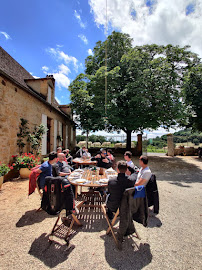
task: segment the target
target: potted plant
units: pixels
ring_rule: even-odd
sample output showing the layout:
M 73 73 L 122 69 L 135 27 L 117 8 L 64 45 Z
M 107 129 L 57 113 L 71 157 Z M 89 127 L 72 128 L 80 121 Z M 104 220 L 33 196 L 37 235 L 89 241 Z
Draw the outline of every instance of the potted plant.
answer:
M 36 158 L 34 154 L 28 153 L 23 153 L 22 155 L 15 157 L 14 161 L 10 167 L 10 169 L 18 169 L 20 173 L 20 177 L 23 178 L 28 178 L 31 173 L 31 169 L 35 167 L 39 162 L 40 158 Z
M 7 165 L 3 164 L 0 162 L 0 191 L 3 183 L 4 177 L 5 173 L 6 175 L 10 170 L 10 169 Z

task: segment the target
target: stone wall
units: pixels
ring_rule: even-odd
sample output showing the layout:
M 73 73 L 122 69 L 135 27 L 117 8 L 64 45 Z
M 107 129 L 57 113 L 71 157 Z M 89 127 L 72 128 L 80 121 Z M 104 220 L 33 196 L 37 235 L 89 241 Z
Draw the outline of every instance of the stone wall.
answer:
M 19 131 L 20 118 L 23 118 L 29 121 L 29 125 L 30 131 L 33 131 L 34 127 L 40 125 L 42 121 L 42 114 L 48 115 L 47 117 L 51 118 L 50 143 L 50 150 L 53 151 L 54 146 L 54 132 L 52 127 L 54 124 L 54 119 L 61 122 L 64 126 L 68 125 L 68 145 L 63 146 L 73 148 L 75 145 L 75 131 L 70 131 L 74 129 L 71 125 L 69 120 L 54 109 L 52 107 L 45 104 L 32 95 L 13 83 L 5 77 L 0 76 L 0 144 L 1 148 L 0 153 L 0 161 L 5 163 L 9 162 L 12 155 L 18 154 L 17 139 L 17 134 Z M 65 131 L 62 136 L 66 136 Z M 71 134 L 73 134 L 74 138 L 71 138 Z M 63 137 L 63 142 L 65 139 Z M 26 151 L 26 148 L 23 150 Z

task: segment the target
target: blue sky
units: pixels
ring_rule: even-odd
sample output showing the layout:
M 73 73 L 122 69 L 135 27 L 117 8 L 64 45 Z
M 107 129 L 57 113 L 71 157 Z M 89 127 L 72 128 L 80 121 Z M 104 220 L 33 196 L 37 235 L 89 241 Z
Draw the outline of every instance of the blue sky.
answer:
M 1 3 L 0 29 L 0 45 L 29 72 L 34 76 L 39 77 L 44 77 L 48 74 L 53 74 L 56 80 L 56 98 L 60 104 L 68 104 L 70 101 L 70 94 L 68 90 L 68 86 L 73 79 L 80 73 L 84 71 L 85 59 L 88 55 L 92 53 L 93 48 L 98 40 L 105 40 L 106 37 L 104 29 L 106 20 L 106 0 L 20 0 L 16 1 L 12 0 L 8 0 Z M 109 34 L 113 29 L 130 34 L 134 41 L 133 45 L 139 45 L 156 43 L 157 44 L 166 44 L 170 43 L 174 45 L 191 45 L 191 50 L 197 53 L 202 57 L 202 45 L 201 36 L 202 22 L 201 18 L 202 14 L 202 0 L 169 0 L 169 6 L 165 0 L 108 0 L 107 12 L 108 16 Z

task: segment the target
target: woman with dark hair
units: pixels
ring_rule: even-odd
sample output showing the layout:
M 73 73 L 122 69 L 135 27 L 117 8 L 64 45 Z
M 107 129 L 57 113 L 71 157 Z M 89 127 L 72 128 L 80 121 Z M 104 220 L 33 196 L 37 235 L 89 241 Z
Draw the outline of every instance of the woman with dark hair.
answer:
M 113 163 L 114 157 L 112 154 L 112 150 L 111 149 L 107 149 L 107 156 Z

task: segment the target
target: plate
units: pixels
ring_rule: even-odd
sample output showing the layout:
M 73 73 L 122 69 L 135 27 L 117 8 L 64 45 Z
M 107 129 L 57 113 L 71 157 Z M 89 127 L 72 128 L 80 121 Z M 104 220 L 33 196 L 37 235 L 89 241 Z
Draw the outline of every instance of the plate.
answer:
M 81 169 L 77 169 L 73 172 L 77 173 L 81 173 L 85 170 Z
M 105 171 L 107 172 L 116 172 L 111 166 L 110 168 Z
M 78 172 L 74 172 L 70 174 L 70 177 L 78 177 L 82 174 Z
M 97 182 L 102 183 L 108 183 L 109 180 L 107 179 L 101 179 Z
M 86 181 L 86 179 L 77 179 L 73 181 L 76 183 L 85 183 Z

